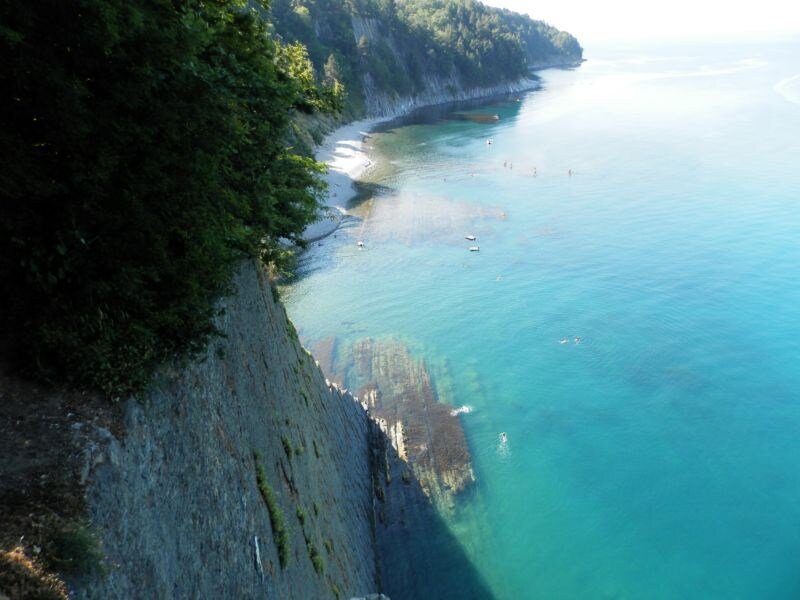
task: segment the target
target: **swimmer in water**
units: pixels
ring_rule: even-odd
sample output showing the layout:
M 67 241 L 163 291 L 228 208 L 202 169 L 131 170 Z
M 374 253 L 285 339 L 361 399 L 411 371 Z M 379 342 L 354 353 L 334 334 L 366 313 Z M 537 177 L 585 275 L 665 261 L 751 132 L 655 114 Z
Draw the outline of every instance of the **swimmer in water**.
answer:
M 580 344 L 581 342 L 582 341 L 580 336 L 575 336 L 575 344 Z
M 507 442 L 507 436 L 506 432 L 501 432 L 500 435 L 500 440 L 502 444 L 508 443 Z
M 569 169 L 568 172 L 568 176 L 571 177 L 573 173 L 571 169 Z

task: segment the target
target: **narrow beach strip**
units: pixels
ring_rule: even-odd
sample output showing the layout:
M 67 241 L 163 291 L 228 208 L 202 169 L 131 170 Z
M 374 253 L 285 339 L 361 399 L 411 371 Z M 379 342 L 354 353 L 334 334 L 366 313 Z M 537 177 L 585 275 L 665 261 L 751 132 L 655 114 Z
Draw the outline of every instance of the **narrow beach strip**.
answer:
M 323 203 L 322 216 L 319 220 L 309 225 L 304 232 L 303 236 L 306 241 L 312 242 L 328 236 L 337 230 L 346 213 L 347 204 L 356 194 L 355 183 L 373 163 L 367 155 L 364 142 L 376 125 L 386 120 L 386 117 L 352 122 L 336 129 L 326 137 L 318 148 L 314 158 L 328 167 L 323 179 L 328 185 L 328 191 Z

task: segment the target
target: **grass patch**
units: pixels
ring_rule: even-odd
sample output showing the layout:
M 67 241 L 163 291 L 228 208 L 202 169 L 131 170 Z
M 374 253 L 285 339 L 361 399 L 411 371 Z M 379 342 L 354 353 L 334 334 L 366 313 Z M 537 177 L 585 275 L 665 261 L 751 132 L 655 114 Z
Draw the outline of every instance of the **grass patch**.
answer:
M 315 517 L 319 515 L 319 507 L 317 503 L 315 501 L 312 506 Z
M 255 463 L 257 487 L 267 508 L 273 535 L 273 540 L 276 546 L 281 567 L 284 568 L 287 566 L 289 557 L 289 545 L 288 534 L 283 513 L 278 503 L 273 490 L 267 481 L 265 470 L 261 462 L 261 458 L 258 452 L 253 453 Z
M 331 590 L 334 595 L 334 597 L 338 600 L 341 598 L 341 592 L 338 587 L 335 583 L 331 582 L 330 584 Z
M 294 450 L 291 442 L 286 436 L 282 436 L 281 440 L 286 456 L 291 460 Z
M 27 556 L 23 547 L 19 546 L 8 551 L 0 549 L 0 598 L 20 598 L 40 600 L 70 600 L 66 585 L 55 574 L 44 571 L 42 566 Z
M 328 554 L 332 556 L 334 553 L 334 546 L 333 542 L 331 538 L 329 538 L 324 541 L 324 545 L 326 550 Z
M 320 575 L 324 573 L 325 565 L 323 557 L 320 555 L 313 542 L 309 541 L 307 545 L 308 554 L 313 566 L 315 571 Z
M 301 526 L 305 524 L 305 513 L 302 507 L 298 506 L 296 509 L 296 516 Z

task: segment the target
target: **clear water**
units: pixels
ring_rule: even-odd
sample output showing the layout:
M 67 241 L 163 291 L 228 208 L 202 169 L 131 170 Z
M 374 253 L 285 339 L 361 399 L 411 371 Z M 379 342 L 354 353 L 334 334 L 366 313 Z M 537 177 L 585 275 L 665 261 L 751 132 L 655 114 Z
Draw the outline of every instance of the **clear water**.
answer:
M 402 337 L 418 355 L 448 370 L 444 401 L 475 408 L 463 418 L 479 484 L 447 524 L 498 598 L 800 598 L 800 90 L 800 41 L 758 45 L 598 49 L 577 71 L 544 71 L 543 89 L 520 99 L 471 110 L 502 117 L 495 124 L 452 119 L 396 127 L 374 138 L 381 168 L 369 199 L 352 209 L 359 220 L 305 254 L 301 278 L 283 291 L 291 317 L 309 343 L 334 334 L 346 342 L 366 335 Z M 470 253 L 464 235 L 477 234 L 481 252 Z M 505 449 L 497 444 L 500 430 L 509 434 Z

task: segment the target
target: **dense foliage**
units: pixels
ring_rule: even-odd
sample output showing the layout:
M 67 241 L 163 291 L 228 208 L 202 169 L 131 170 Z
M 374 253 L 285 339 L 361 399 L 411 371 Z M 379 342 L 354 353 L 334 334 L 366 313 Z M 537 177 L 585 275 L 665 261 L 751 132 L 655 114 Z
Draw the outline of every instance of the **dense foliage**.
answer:
M 473 0 L 273 0 L 271 13 L 277 34 L 289 41 L 298 41 L 305 45 L 320 76 L 343 83 L 349 92 L 349 108 L 356 114 L 363 105 L 363 74 L 380 90 L 408 94 L 424 89 L 425 77 L 454 78 L 466 86 L 488 85 L 516 79 L 528 73 L 531 67 L 544 60 L 580 60 L 582 50 L 575 38 L 544 23 L 507 10 L 488 7 Z
M 271 40 L 264 22 L 247 9 L 243 0 L 13 0 L 0 4 L 0 196 L 0 273 L 3 283 L 0 317 L 6 346 L 15 358 L 43 374 L 116 393 L 137 389 L 160 361 L 202 349 L 214 332 L 215 300 L 228 291 L 234 266 L 245 255 L 280 260 L 282 239 L 296 240 L 317 209 L 319 165 L 286 149 L 284 142 L 292 109 L 309 111 L 337 104 L 337 93 L 316 87 L 314 72 L 302 47 L 281 47 Z

